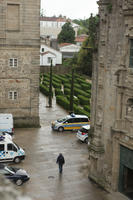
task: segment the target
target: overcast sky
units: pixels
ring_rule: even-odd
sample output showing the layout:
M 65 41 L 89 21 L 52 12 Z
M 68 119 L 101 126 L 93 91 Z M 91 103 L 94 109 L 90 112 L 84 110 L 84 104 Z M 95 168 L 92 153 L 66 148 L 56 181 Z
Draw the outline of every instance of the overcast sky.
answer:
M 98 13 L 98 9 L 97 0 L 41 0 L 41 7 L 44 11 L 45 16 L 52 16 L 54 15 L 59 16 L 61 13 L 64 16 L 68 17 L 66 18 L 77 19 L 84 19 L 89 18 L 91 13 L 95 14 L 94 15 Z

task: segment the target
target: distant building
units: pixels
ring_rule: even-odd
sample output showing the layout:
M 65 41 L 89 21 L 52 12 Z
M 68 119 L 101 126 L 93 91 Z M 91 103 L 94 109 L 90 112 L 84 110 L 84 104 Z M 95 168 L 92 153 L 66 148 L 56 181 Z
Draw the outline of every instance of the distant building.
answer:
M 49 39 L 57 39 L 58 34 L 61 32 L 62 28 L 62 27 L 65 23 L 69 21 L 71 24 L 75 32 L 75 36 L 77 36 L 77 32 L 79 28 L 79 25 L 78 25 L 74 23 L 69 19 L 66 19 L 66 17 L 41 17 L 40 20 L 40 32 L 41 36 L 47 36 L 51 38 Z
M 83 34 L 82 35 L 78 35 L 75 39 L 76 45 L 81 46 L 82 46 L 83 42 L 85 41 L 88 36 L 89 35 Z
M 39 68 L 40 36 L 40 27 L 39 18 L 40 4 L 40 0 L 35 0 L 26 1 L 28 0 L 19 1 L 5 0 L 0 2 L 0 113 L 12 113 L 14 118 L 15 125 L 20 127 L 31 126 L 39 126 L 39 72 L 40 74 Z
M 75 55 L 73 54 L 77 54 L 79 51 L 81 47 L 77 45 L 69 43 L 62 43 L 59 45 L 59 49 L 62 54 L 62 57 L 65 58 L 71 58 Z
M 62 63 L 62 54 L 61 52 L 54 49 L 46 45 L 41 43 L 40 56 L 40 65 L 43 66 L 50 66 L 51 62 L 51 58 L 53 62 L 53 66 L 57 65 L 61 65 Z

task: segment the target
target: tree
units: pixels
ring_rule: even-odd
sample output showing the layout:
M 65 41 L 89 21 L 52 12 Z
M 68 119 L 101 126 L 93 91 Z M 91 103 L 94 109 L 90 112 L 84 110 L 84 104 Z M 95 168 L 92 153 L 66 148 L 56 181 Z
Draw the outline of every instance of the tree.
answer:
M 45 16 L 45 12 L 44 9 L 41 9 L 40 12 L 40 17 L 44 17 Z
M 62 27 L 62 29 L 58 36 L 58 38 L 57 38 L 59 43 L 74 43 L 75 37 L 75 32 L 73 28 L 74 27 L 72 27 L 70 22 L 65 23 Z
M 80 67 L 80 69 L 82 72 L 83 73 L 90 76 L 92 75 L 92 65 L 93 55 L 93 51 L 97 49 L 97 29 L 99 21 L 99 20 L 98 16 L 93 16 L 92 14 L 88 21 L 87 19 L 88 29 L 88 37 L 83 44 L 81 49 L 79 53 L 78 60 L 78 64 Z

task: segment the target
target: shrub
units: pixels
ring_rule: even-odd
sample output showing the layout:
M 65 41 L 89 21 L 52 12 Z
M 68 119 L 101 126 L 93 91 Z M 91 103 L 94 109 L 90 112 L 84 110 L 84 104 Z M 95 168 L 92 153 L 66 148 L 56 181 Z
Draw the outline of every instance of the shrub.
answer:
M 77 105 L 79 104 L 79 99 L 78 98 L 74 96 L 73 103 Z M 67 95 L 66 97 L 69 101 L 70 103 L 70 95 Z
M 90 113 L 88 112 L 76 105 L 74 105 L 74 113 L 79 114 L 87 115 L 90 119 Z
M 81 85 L 77 83 L 74 83 L 74 88 L 81 89 Z
M 68 110 L 69 110 L 69 102 L 67 98 L 63 96 L 56 96 L 56 102 L 65 109 Z
M 89 83 L 81 83 L 81 86 L 83 90 L 90 90 L 91 88 L 91 84 Z
M 41 84 L 40 85 L 40 90 L 44 95 L 49 96 L 49 88 Z M 53 97 L 53 92 L 52 95 Z
M 57 78 L 53 76 L 52 80 L 57 83 L 60 84 L 61 84 L 61 80 L 60 80 Z
M 55 88 L 55 96 L 60 96 L 64 95 L 62 91 L 58 88 Z
M 86 96 L 84 97 L 90 98 L 90 94 L 87 93 L 82 90 L 75 88 L 74 89 L 74 95 L 78 96 L 79 95 Z
M 90 105 L 84 105 L 84 110 L 90 113 Z
M 61 84 L 57 83 L 54 81 L 52 81 L 52 84 L 54 88 L 60 88 L 61 90 Z
M 81 95 L 78 95 L 79 103 L 82 105 L 87 105 L 88 104 L 89 105 L 90 104 L 90 100 L 87 98 Z
M 64 88 L 66 88 L 70 89 L 71 87 L 72 86 L 68 83 L 65 83 L 64 86 Z
M 70 95 L 70 89 L 66 88 L 64 88 L 64 94 L 66 95 Z
M 76 78 L 77 82 L 81 84 L 82 82 L 82 84 L 86 84 L 86 83 L 85 79 L 80 77 L 81 78 Z

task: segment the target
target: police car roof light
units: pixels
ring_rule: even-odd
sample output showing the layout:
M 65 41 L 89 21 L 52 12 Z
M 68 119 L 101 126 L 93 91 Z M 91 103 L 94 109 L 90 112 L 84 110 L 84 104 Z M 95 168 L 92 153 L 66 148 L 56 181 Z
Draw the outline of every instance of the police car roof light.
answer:
M 71 117 L 75 117 L 75 114 L 73 113 L 71 113 Z
M 0 141 L 3 141 L 5 138 L 6 137 L 0 136 Z

